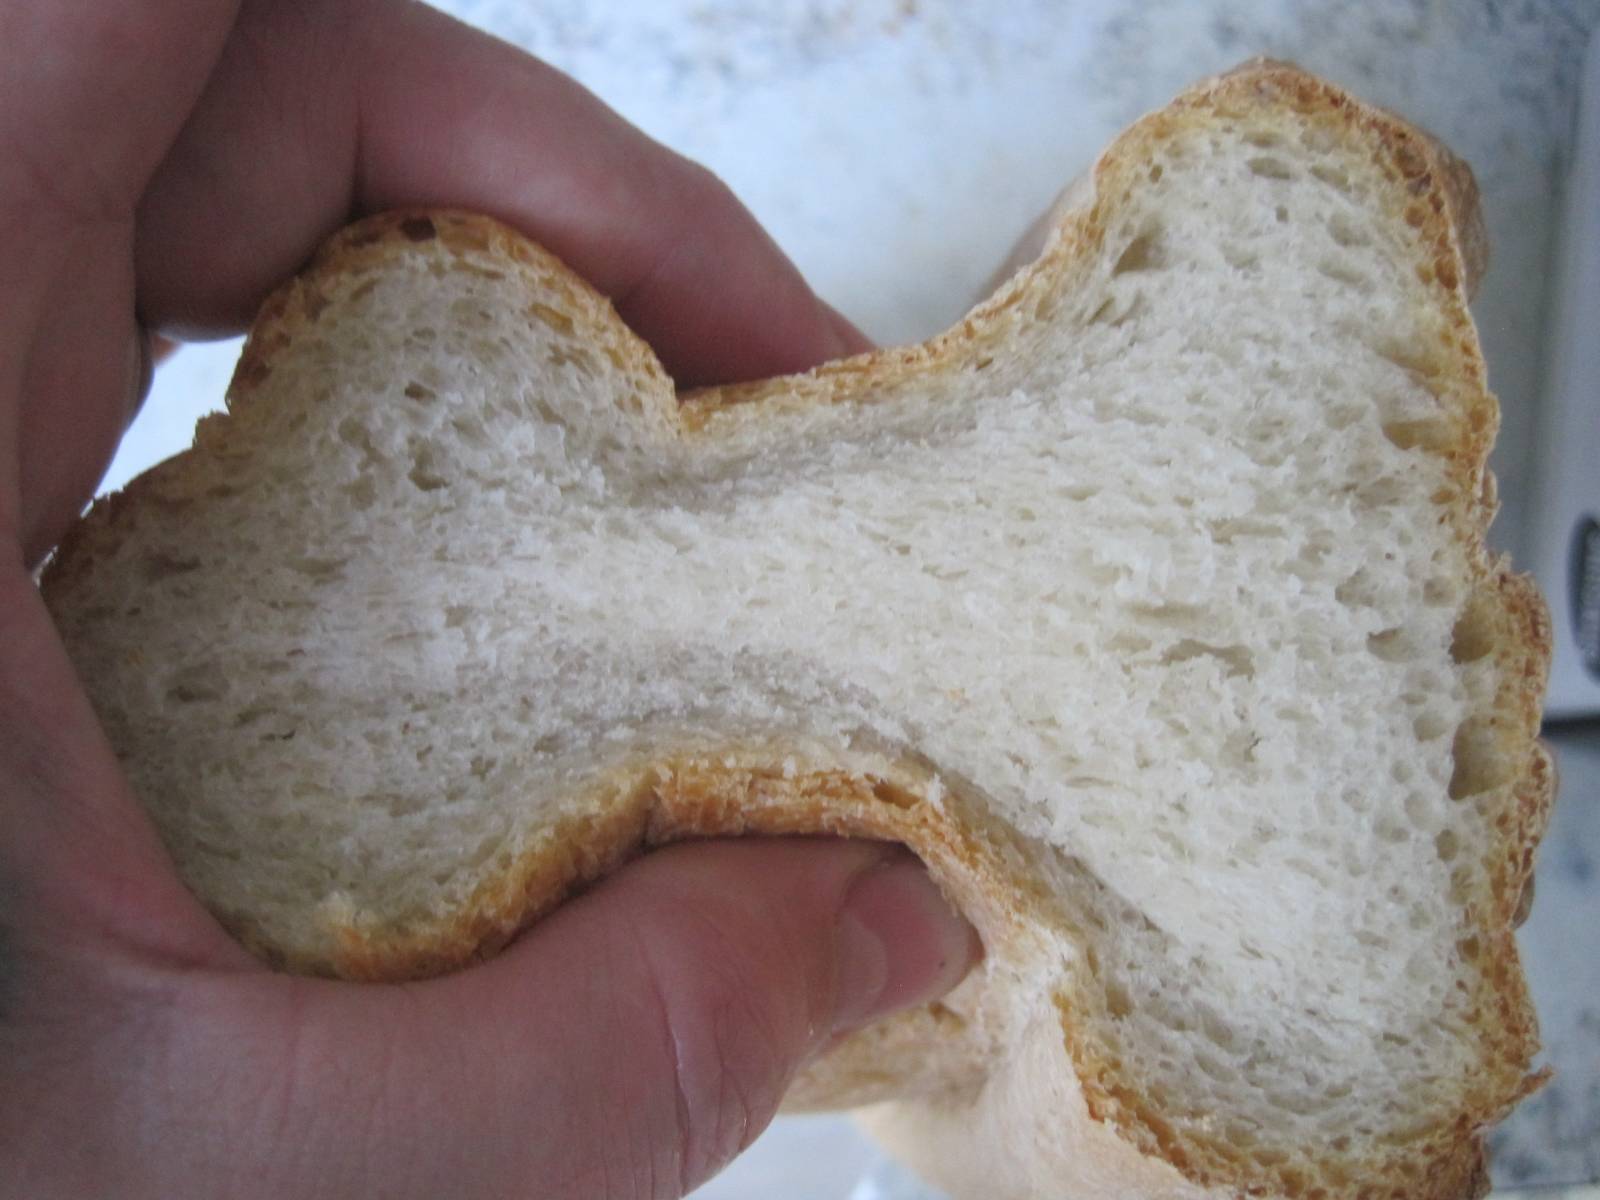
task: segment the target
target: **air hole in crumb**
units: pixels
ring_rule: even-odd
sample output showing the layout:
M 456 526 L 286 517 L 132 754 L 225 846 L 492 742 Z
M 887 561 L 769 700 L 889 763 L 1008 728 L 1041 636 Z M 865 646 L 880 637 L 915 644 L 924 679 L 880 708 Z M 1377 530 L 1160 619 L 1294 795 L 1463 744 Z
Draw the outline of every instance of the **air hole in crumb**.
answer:
M 1493 649 L 1495 638 L 1494 608 L 1491 602 L 1481 595 L 1473 595 L 1454 624 L 1450 649 L 1451 658 L 1460 665 L 1480 660 Z
M 935 1002 L 928 1006 L 928 1013 L 938 1024 L 959 1029 L 966 1027 L 966 1019 L 960 1014 L 939 1002 Z
M 1157 234 L 1153 232 L 1146 232 L 1135 237 L 1120 254 L 1111 270 L 1112 277 L 1159 268 L 1163 262 L 1161 248 Z
M 1311 175 L 1319 181 L 1332 187 L 1341 192 L 1348 190 L 1349 186 L 1349 179 L 1347 173 L 1341 168 L 1319 163 L 1313 165 L 1310 169 Z
M 1286 206 L 1280 204 L 1275 207 L 1274 212 L 1275 221 L 1280 224 L 1287 223 L 1289 214 Z
M 1211 536 L 1217 544 L 1228 545 L 1241 538 L 1275 538 L 1283 536 L 1282 527 L 1277 523 L 1250 517 L 1239 517 L 1213 521 L 1208 523 Z
M 1429 578 L 1423 583 L 1423 603 L 1430 607 L 1446 607 L 1454 604 L 1458 593 L 1457 581 L 1448 576 L 1441 575 Z
M 1295 178 L 1295 173 L 1284 161 L 1274 156 L 1262 155 L 1249 159 L 1246 164 L 1251 173 L 1258 177 L 1279 180 L 1289 180 Z
M 1338 245 L 1345 248 L 1358 247 L 1366 244 L 1368 240 L 1367 235 L 1361 230 L 1345 215 L 1336 213 L 1329 217 L 1327 227 L 1332 240 Z
M 199 664 L 194 666 L 183 668 L 173 674 L 169 680 L 166 695 L 167 700 L 181 704 L 219 701 L 229 689 L 226 676 L 220 667 L 214 664 Z
M 445 607 L 445 628 L 460 628 L 465 624 L 472 610 L 468 606 L 460 605 L 450 605 Z
M 551 346 L 546 355 L 547 362 L 554 367 L 575 366 L 580 374 L 587 376 L 599 374 L 599 368 L 594 358 L 583 348 L 568 343 Z
M 1125 1018 L 1132 1012 L 1133 1006 L 1131 997 L 1125 987 L 1118 982 L 1108 980 L 1105 984 L 1106 1003 L 1108 1015 L 1115 1019 Z
M 564 334 L 570 334 L 573 329 L 573 322 L 570 317 L 549 305 L 539 302 L 533 302 L 528 307 L 529 314 L 551 329 Z
M 1410 493 L 1410 484 L 1403 477 L 1392 476 L 1383 476 L 1357 487 L 1353 497 L 1361 507 L 1374 510 L 1392 507 Z
M 1497 734 L 1490 719 L 1472 718 L 1460 724 L 1452 744 L 1453 768 L 1447 791 L 1451 799 L 1462 800 L 1496 788 L 1507 782 L 1513 773 L 1510 764 L 1497 743 Z
M 1330 258 L 1324 258 L 1318 262 L 1317 269 L 1320 274 L 1332 281 L 1345 285 L 1365 290 L 1369 284 L 1368 278 L 1358 270 L 1343 262 Z
M 1407 795 L 1404 801 L 1404 807 L 1408 818 L 1415 827 L 1424 828 L 1430 823 L 1431 807 L 1426 796 L 1420 793 L 1412 792 Z
M 1221 246 L 1221 252 L 1224 259 L 1231 267 L 1242 272 L 1249 272 L 1259 266 L 1260 260 L 1259 255 L 1238 244 L 1226 243 Z
M 383 793 L 370 798 L 379 802 L 386 808 L 388 815 L 394 818 L 402 818 L 414 815 L 422 811 L 428 806 L 425 798 L 420 795 L 404 795 L 397 793 Z
M 315 582 L 327 582 L 339 578 L 347 562 L 346 558 L 319 558 L 308 556 L 287 559 L 286 564 L 289 569 Z
M 1247 133 L 1244 140 L 1249 144 L 1261 149 L 1269 149 L 1282 144 L 1283 138 L 1275 131 L 1263 129 L 1257 129 Z
M 1397 662 L 1409 660 L 1414 657 L 1414 650 L 1405 636 L 1403 628 L 1394 627 L 1369 635 L 1367 639 L 1367 649 L 1374 657 L 1386 662 Z
M 1234 1051 L 1237 1041 L 1235 1031 L 1213 1012 L 1208 1009 L 1201 1009 L 1200 1030 L 1208 1041 L 1224 1051 Z
M 1413 732 L 1419 741 L 1430 741 L 1444 736 L 1449 731 L 1449 723 L 1443 718 L 1436 714 L 1424 713 L 1415 718 L 1413 725 Z
M 873 797 L 880 802 L 901 809 L 908 809 L 917 805 L 918 797 L 908 790 L 888 780 L 877 779 L 872 782 L 871 789 Z
M 1367 797 L 1363 792 L 1353 788 L 1346 788 L 1340 792 L 1340 801 L 1355 812 L 1365 812 L 1371 807 Z
M 1408 373 L 1428 380 L 1439 374 L 1439 362 L 1423 348 L 1410 341 L 1392 336 L 1376 349 L 1379 356 Z
M 1450 443 L 1450 433 L 1448 425 L 1442 418 L 1429 418 L 1390 421 L 1383 424 L 1382 431 L 1387 440 L 1402 451 L 1418 448 L 1430 451 L 1443 450 Z
M 1256 1128 L 1242 1123 L 1230 1123 L 1224 1125 L 1223 1134 L 1229 1144 L 1248 1150 L 1257 1143 L 1259 1135 Z
M 1385 843 L 1397 845 L 1406 841 L 1410 835 L 1408 830 L 1397 822 L 1386 820 L 1380 820 L 1375 831 L 1379 839 Z
M 436 393 L 431 389 L 417 381 L 410 381 L 404 389 L 404 395 L 408 398 L 421 402 L 436 400 Z
M 487 441 L 487 435 L 483 425 L 477 418 L 469 416 L 456 416 L 451 418 L 450 425 L 464 441 L 474 444 L 482 444 Z
M 1459 839 L 1454 831 L 1445 828 L 1435 837 L 1435 851 L 1441 862 L 1449 863 L 1454 859 L 1459 851 Z
M 1342 605 L 1349 607 L 1371 607 L 1375 605 L 1377 596 L 1377 589 L 1368 571 L 1364 568 L 1358 568 L 1335 588 L 1335 599 Z
M 1162 654 L 1161 661 L 1164 665 L 1172 665 L 1204 657 L 1215 658 L 1227 677 L 1240 676 L 1251 677 L 1254 673 L 1253 659 L 1248 649 L 1241 644 L 1215 645 L 1188 638 L 1179 640 Z
M 372 506 L 376 501 L 376 486 L 370 477 L 363 475 L 353 481 L 343 489 L 357 511 L 364 511 Z
M 155 582 L 175 576 L 184 575 L 199 569 L 202 564 L 198 558 L 174 555 L 157 551 L 145 555 L 140 561 L 140 573 L 147 582 Z
M 1120 327 L 1128 322 L 1145 307 L 1145 299 L 1142 292 L 1135 292 L 1127 306 L 1110 321 L 1111 327 L 1115 328 Z M 1154 421 L 1149 423 L 1158 423 Z
M 415 447 L 413 454 L 413 466 L 408 475 L 412 483 L 422 492 L 431 492 L 445 488 L 449 482 L 436 468 L 433 458 L 433 452 L 425 443 Z
M 353 417 L 346 417 L 337 425 L 337 433 L 340 439 L 351 446 L 369 452 L 373 451 L 369 432 L 361 422 Z

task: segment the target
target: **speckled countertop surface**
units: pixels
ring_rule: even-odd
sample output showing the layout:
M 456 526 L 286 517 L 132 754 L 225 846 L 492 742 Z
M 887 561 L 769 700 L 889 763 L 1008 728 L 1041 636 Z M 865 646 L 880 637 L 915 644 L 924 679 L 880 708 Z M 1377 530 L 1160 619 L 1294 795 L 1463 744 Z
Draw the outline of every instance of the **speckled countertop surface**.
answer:
M 1505 421 L 1495 462 L 1502 481 L 1501 541 L 1515 545 L 1544 348 L 1542 338 L 1556 189 L 1564 168 L 1579 55 L 1600 11 L 1598 0 L 1390 0 L 1369 6 L 1282 0 L 991 0 L 542 0 L 450 0 L 442 6 L 536 52 L 574 75 L 652 135 L 716 169 L 763 221 L 822 293 L 881 342 L 919 340 L 959 317 L 1022 229 L 1122 125 L 1199 76 L 1260 52 L 1291 58 L 1430 128 L 1474 165 L 1495 253 L 1475 310 Z M 1538 870 L 1538 899 L 1522 939 L 1556 1080 L 1496 1133 L 1496 1181 L 1505 1186 L 1575 1183 L 1600 1179 L 1600 723 L 1552 731 L 1563 763 L 1563 792 Z M 782 1119 L 741 1162 L 697 1194 L 704 1200 L 757 1196 L 884 1200 L 926 1195 L 878 1157 L 843 1118 Z M 195 416 L 221 398 L 234 347 L 188 349 L 160 373 L 150 402 L 107 480 L 113 484 L 186 443 Z

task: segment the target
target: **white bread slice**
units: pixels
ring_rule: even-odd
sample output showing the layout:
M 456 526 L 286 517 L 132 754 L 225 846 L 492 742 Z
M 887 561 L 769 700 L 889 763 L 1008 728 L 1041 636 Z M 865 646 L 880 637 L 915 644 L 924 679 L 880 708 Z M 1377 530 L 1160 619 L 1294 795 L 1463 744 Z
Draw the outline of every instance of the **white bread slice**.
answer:
M 190 885 L 249 946 L 288 969 L 384 980 L 440 972 L 492 951 L 573 887 L 656 841 L 710 833 L 827 831 L 899 839 L 918 852 L 985 938 L 986 962 L 948 1001 L 863 1032 L 815 1067 L 794 1094 L 805 1105 L 862 1105 L 885 1142 L 954 1196 L 1461 1197 L 1485 1187 L 1481 1131 L 1527 1090 L 1536 1036 L 1512 932 L 1550 796 L 1551 766 L 1535 739 L 1549 640 L 1538 595 L 1483 549 L 1494 496 L 1484 463 L 1497 418 L 1463 292 L 1481 250 L 1466 170 L 1405 124 L 1287 66 L 1260 62 L 1196 88 L 1117 139 L 1037 261 L 945 336 L 789 378 L 677 399 L 651 352 L 565 267 L 509 230 L 470 215 L 394 213 L 347 229 L 261 311 L 222 416 L 203 422 L 195 447 L 94 508 L 66 541 L 42 584 L 61 631 L 134 782 Z

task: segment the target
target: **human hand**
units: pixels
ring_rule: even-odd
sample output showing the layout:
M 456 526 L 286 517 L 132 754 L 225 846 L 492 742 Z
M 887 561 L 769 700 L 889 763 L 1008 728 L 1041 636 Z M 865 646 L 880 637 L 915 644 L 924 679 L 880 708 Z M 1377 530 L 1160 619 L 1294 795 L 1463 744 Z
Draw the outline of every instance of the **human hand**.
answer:
M 683 383 L 771 374 L 861 348 L 861 336 L 817 300 L 753 220 L 713 178 L 644 138 L 555 71 L 405 0 L 216 3 L 210 0 L 18 0 L 0 10 L 0 760 L 0 1195 L 29 1196 L 678 1196 L 717 1170 L 767 1123 L 795 1069 L 843 1029 L 942 993 L 968 969 L 977 944 L 908 855 L 870 844 L 811 840 L 696 843 L 652 853 L 561 908 L 489 963 L 426 984 L 355 985 L 272 974 L 239 949 L 183 888 L 129 789 L 69 665 L 29 574 L 90 494 L 147 383 L 150 337 L 229 332 L 338 225 L 360 213 L 407 204 L 451 205 L 488 212 L 532 234 L 605 292 Z

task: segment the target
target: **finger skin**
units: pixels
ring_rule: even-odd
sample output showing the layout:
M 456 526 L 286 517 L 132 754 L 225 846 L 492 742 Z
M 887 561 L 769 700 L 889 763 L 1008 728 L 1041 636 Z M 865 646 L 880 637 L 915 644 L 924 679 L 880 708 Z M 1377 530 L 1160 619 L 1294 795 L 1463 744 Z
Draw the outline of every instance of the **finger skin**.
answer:
M 109 4 L 99 0 L 0 4 L 0 265 L 0 534 L 0 543 L 16 542 L 26 565 L 36 564 L 92 490 L 122 431 L 135 389 L 132 230 L 134 205 L 199 94 L 233 19 L 234 4 L 209 0 L 164 0 Z
M 191 336 L 235 329 L 248 320 L 265 291 L 303 261 L 318 241 L 353 215 L 404 205 L 431 204 L 481 210 L 529 232 L 615 301 L 622 315 L 655 348 L 680 384 L 732 380 L 796 370 L 866 347 L 865 340 L 814 297 L 792 265 L 733 195 L 708 172 L 646 137 L 566 76 L 516 49 L 419 4 L 388 0 L 358 5 L 327 3 L 247 7 L 210 88 L 140 208 L 141 309 L 158 329 Z
M 569 1200 L 681 1196 L 719 1170 L 769 1123 L 791 1075 L 839 1029 L 842 928 L 862 915 L 889 935 L 884 1012 L 931 999 L 953 986 L 977 956 L 977 944 L 904 851 L 866 842 L 746 839 L 677 846 L 651 854 L 560 909 L 497 959 L 467 972 L 418 985 L 361 985 L 243 973 L 213 973 L 174 993 L 144 984 L 134 994 L 162 996 L 158 1025 L 124 1021 L 91 1078 L 79 1072 L 64 1089 L 42 1071 L 20 1109 L 44 1132 L 73 1111 L 80 1127 L 112 1132 L 66 1181 L 80 1194 L 157 1195 L 196 1194 L 319 1197 L 536 1197 Z M 62 1180 L 59 1173 L 30 1174 L 39 1160 L 24 1155 L 19 1179 Z M 165 1126 L 151 1098 L 191 1120 Z

